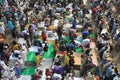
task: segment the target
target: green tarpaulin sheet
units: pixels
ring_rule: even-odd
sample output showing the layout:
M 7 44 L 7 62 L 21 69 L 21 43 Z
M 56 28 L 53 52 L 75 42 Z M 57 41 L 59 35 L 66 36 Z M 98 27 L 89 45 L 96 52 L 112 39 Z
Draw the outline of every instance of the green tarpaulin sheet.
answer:
M 35 61 L 35 52 L 29 52 L 27 56 L 26 62 L 27 61 Z
M 48 44 L 48 51 L 46 53 L 45 51 L 42 57 L 43 58 L 54 58 L 54 45 L 52 44 Z
M 25 68 L 22 73 L 22 75 L 33 75 L 35 73 L 35 69 L 37 68 Z

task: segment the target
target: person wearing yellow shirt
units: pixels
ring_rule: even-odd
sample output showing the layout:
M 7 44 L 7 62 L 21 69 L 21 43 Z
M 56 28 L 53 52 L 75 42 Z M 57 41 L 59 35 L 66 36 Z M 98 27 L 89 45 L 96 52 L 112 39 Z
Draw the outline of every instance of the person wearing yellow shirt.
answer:
M 41 61 L 41 56 L 39 56 L 38 52 L 37 54 L 36 52 L 35 57 L 36 66 L 39 66 Z
M 18 44 L 17 41 L 13 41 L 13 45 L 12 49 L 13 51 L 16 50 L 20 50 L 21 49 L 21 45 Z
M 69 61 L 70 59 L 68 54 L 65 54 L 64 61 L 64 66 L 69 65 Z

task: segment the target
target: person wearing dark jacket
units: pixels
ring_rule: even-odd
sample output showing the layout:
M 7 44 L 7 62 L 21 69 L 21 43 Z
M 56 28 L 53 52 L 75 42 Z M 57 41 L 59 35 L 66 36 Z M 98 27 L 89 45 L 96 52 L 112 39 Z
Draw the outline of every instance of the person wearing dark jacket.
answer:
M 16 26 L 12 31 L 12 37 L 14 38 L 18 38 L 18 32 Z
M 1 41 L 0 44 L 0 60 L 2 58 L 3 52 L 3 45 L 4 45 Z
M 48 51 L 48 47 L 47 43 L 45 43 L 44 52 L 47 52 Z
M 62 29 L 63 27 L 62 26 L 58 26 L 57 31 L 57 32 L 59 39 L 62 37 Z

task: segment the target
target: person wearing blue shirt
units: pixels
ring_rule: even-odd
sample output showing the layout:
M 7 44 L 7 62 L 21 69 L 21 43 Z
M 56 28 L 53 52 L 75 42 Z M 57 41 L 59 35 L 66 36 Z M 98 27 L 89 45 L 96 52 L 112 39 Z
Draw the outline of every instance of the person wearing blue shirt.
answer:
M 76 23 L 76 19 L 75 17 L 72 23 L 72 29 L 76 29 L 77 21 Z
M 71 42 L 71 43 L 66 45 L 67 52 L 71 52 L 69 51 L 71 50 L 75 51 L 75 44 Z
M 15 67 L 14 70 L 16 74 L 16 77 L 19 78 L 21 74 L 22 71 L 21 68 L 20 69 L 18 62 L 16 65 L 15 63 Z
M 112 70 L 111 66 L 107 68 L 105 72 L 105 79 L 103 80 L 111 80 Z
M 14 28 L 14 26 L 11 20 L 8 20 L 7 24 L 8 22 L 8 26 L 11 32 Z
M 88 30 L 84 30 L 82 33 L 82 36 L 84 40 L 89 34 L 89 31 Z

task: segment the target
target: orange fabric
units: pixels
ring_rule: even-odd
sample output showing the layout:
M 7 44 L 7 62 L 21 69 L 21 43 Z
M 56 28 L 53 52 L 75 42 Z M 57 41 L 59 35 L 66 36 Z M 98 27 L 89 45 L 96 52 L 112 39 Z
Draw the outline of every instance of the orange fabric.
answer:
M 52 30 L 56 30 L 58 28 L 55 26 L 49 26 L 49 28 L 47 29 Z
M 13 46 L 12 50 L 20 50 L 19 45 L 17 44 Z
M 59 49 L 57 48 L 59 48 L 57 43 L 56 45 L 55 43 L 54 48 L 57 52 Z
M 100 77 L 99 76 L 95 76 L 95 78 L 96 80 L 100 80 Z

